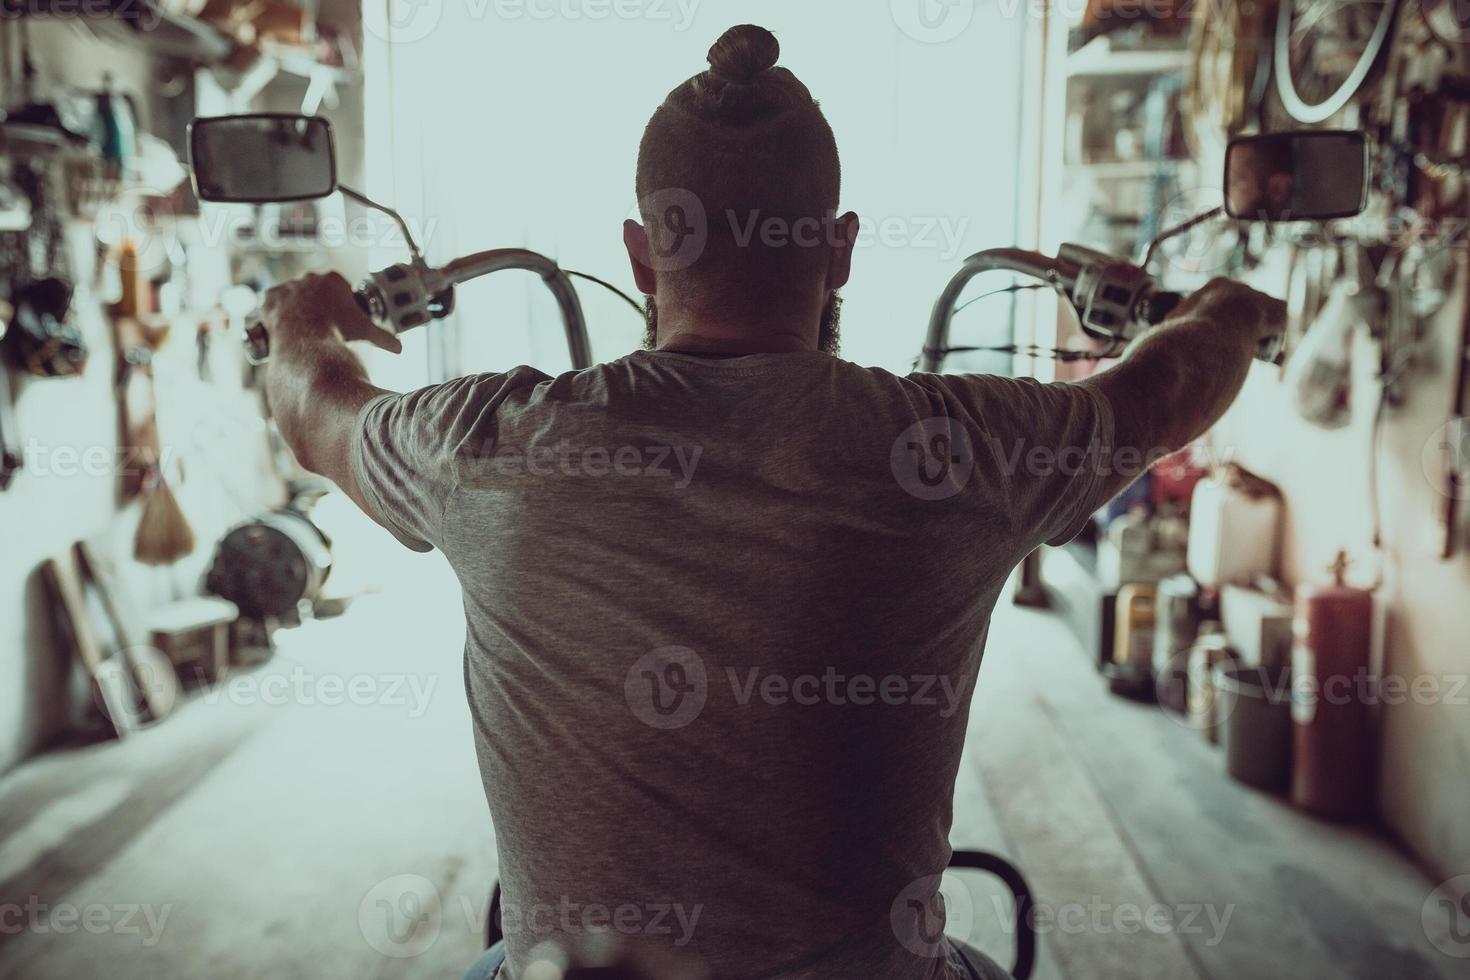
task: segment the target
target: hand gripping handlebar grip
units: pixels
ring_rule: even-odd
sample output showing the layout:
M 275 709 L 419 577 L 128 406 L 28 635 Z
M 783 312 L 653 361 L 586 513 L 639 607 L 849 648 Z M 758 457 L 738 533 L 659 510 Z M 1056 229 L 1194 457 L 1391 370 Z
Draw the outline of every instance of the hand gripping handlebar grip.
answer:
M 244 343 L 247 359 L 252 365 L 266 363 L 270 356 L 270 337 L 263 324 L 256 322 L 247 328 Z M 373 316 L 373 309 L 368 291 L 364 289 L 354 291 L 354 299 L 366 315 Z

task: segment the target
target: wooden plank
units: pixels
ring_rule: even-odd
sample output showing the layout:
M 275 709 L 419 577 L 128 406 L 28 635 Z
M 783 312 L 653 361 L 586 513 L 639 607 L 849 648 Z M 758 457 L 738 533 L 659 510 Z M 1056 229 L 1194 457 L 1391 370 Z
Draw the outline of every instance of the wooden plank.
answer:
M 132 679 L 119 662 L 105 657 L 87 608 L 82 580 L 72 551 L 49 559 L 43 567 L 64 618 L 69 626 L 78 656 L 91 679 L 94 696 L 115 733 L 121 738 L 141 728 L 142 720 L 138 715 L 132 688 Z
M 149 720 L 160 721 L 171 713 L 180 700 L 181 686 L 172 661 L 160 651 L 140 642 L 141 632 L 124 612 L 119 597 L 118 586 L 110 565 L 102 560 L 86 541 L 77 543 L 75 550 L 77 566 L 83 578 L 83 586 L 90 585 L 98 597 L 112 626 L 116 649 L 109 658 L 118 662 L 117 668 L 125 672 L 146 706 Z

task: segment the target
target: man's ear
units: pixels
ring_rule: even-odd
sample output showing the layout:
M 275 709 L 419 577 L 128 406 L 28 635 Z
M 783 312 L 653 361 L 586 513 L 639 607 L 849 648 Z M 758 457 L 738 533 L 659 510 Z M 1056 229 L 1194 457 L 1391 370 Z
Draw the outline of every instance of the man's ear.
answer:
M 656 281 L 652 265 L 650 248 L 646 231 L 642 225 L 631 219 L 626 219 L 623 228 L 623 239 L 629 255 L 634 280 L 638 290 L 646 295 L 653 295 L 656 290 Z
M 860 224 L 858 215 L 854 212 L 848 212 L 834 220 L 834 233 L 831 237 L 832 250 L 829 262 L 826 287 L 830 291 L 835 291 L 846 285 L 850 277 L 854 246 L 857 240 Z

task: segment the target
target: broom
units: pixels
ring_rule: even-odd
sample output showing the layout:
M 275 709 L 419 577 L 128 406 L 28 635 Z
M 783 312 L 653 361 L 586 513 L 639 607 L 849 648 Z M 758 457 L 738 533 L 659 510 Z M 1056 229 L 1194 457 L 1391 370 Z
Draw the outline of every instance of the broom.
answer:
M 195 534 L 175 495 L 164 479 L 159 468 L 155 465 L 149 483 L 150 488 L 136 532 L 134 543 L 134 559 L 143 564 L 153 566 L 171 565 L 190 554 L 196 545 Z

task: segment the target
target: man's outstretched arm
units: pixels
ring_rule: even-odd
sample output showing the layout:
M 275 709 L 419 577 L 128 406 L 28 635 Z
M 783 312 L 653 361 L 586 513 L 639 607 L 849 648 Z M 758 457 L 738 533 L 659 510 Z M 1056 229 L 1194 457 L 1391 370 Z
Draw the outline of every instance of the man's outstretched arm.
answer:
M 1285 324 L 1285 304 L 1239 283 L 1217 278 L 1182 303 L 1167 321 L 1134 341 L 1116 366 L 1082 383 L 1100 390 L 1113 408 L 1115 449 L 1136 450 L 1149 460 L 1184 447 L 1208 430 L 1225 412 L 1241 390 L 1260 341 L 1281 334 Z M 1120 492 L 1136 473 L 1119 475 L 1108 497 Z
M 397 337 L 375 326 L 357 305 L 347 280 L 335 273 L 303 277 L 270 289 L 264 300 L 262 321 L 270 338 L 271 356 L 266 383 L 267 398 L 281 434 L 303 467 L 332 480 L 369 515 L 373 513 L 353 472 L 351 450 L 355 420 L 366 402 L 386 392 L 370 383 L 362 364 L 347 346 L 348 340 L 368 340 L 390 352 L 402 351 Z

